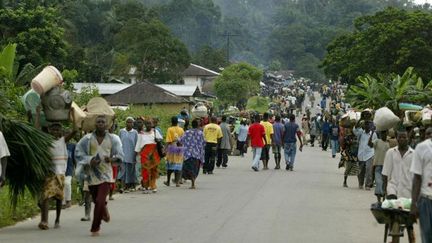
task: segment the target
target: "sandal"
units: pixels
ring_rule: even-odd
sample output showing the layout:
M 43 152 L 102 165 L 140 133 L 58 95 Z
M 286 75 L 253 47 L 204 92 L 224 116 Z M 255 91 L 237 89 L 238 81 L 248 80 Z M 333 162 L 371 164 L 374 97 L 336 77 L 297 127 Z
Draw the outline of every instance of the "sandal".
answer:
M 48 224 L 45 222 L 40 222 L 38 226 L 40 228 L 38 229 L 44 230 L 48 230 L 49 228 Z

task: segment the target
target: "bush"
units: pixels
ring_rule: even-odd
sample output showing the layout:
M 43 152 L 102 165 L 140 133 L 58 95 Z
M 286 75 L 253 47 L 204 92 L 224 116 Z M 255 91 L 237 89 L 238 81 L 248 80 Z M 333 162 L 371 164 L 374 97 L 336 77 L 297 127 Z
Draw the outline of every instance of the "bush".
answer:
M 36 200 L 32 198 L 31 194 L 28 191 L 24 193 L 24 196 L 19 198 L 16 209 L 14 210 L 11 204 L 9 192 L 9 188 L 6 186 L 0 189 L 0 228 L 6 226 L 15 224 L 15 223 L 34 216 L 39 212 L 39 208 L 38 208 Z

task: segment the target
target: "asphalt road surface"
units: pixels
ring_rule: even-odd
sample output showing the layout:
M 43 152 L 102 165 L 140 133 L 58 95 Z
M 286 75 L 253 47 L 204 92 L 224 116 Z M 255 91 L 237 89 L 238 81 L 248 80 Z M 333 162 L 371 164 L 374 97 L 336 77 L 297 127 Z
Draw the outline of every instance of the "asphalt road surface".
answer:
M 0 230 L 0 242 L 42 242 L 46 243 L 87 242 L 258 242 L 311 242 L 352 243 L 382 242 L 384 226 L 377 224 L 369 210 L 370 205 L 375 199 L 373 191 L 357 190 L 357 177 L 348 178 L 349 188 L 342 188 L 343 170 L 337 170 L 337 158 L 332 160 L 330 152 L 324 152 L 318 147 L 305 146 L 303 152 L 297 154 L 297 161 L 293 172 L 283 170 L 274 170 L 274 159 L 270 160 L 270 170 L 255 172 L 250 169 L 251 152 L 245 158 L 231 156 L 228 169 L 216 169 L 213 175 L 199 175 L 196 190 L 190 190 L 188 182 L 179 188 L 162 185 L 162 178 L 158 179 L 159 193 L 149 195 L 138 192 L 116 195 L 114 201 L 108 201 L 111 215 L 111 222 L 102 224 L 101 237 L 90 238 L 90 222 L 79 222 L 84 212 L 83 207 L 74 206 L 62 211 L 61 228 L 42 231 L 37 228 L 39 217 Z M 50 228 L 54 223 L 54 211 L 50 212 Z M 401 242 L 408 241 L 405 236 Z

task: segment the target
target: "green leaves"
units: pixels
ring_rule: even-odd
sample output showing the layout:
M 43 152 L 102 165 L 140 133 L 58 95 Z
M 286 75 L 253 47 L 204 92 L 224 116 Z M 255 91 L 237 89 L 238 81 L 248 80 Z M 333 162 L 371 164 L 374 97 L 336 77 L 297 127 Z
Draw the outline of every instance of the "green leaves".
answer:
M 240 63 L 236 64 L 233 64 L 227 67 L 215 81 L 215 91 L 217 96 L 223 103 L 234 104 L 241 100 L 245 100 L 259 91 L 259 84 L 262 78 L 263 72 L 259 69 L 247 63 Z
M 432 81 L 429 81 L 425 87 L 423 84 L 423 80 L 417 76 L 412 67 L 409 67 L 402 76 L 393 74 L 389 75 L 378 75 L 378 78 L 375 78 L 370 75 L 361 76 L 356 80 L 358 81 L 355 85 L 351 85 L 347 93 L 347 99 L 353 106 L 361 109 L 370 108 L 377 109 L 384 106 L 389 107 L 393 112 L 397 113 L 399 112 L 399 108 L 398 104 L 402 102 L 418 104 L 419 105 L 427 105 L 430 101 L 430 97 L 432 94 Z
M 8 163 L 6 175 L 7 182 L 9 186 L 12 206 L 15 207 L 19 198 L 23 196 L 27 188 L 34 198 L 38 197 L 46 177 L 52 174 L 52 163 L 50 149 L 53 141 L 52 137 L 33 127 L 26 123 L 9 119 L 0 113 L 0 130 L 4 133 L 11 155 L 8 159 Z
M 0 77 L 2 76 L 8 79 L 12 79 L 13 73 L 13 69 L 14 65 L 16 48 L 16 44 L 9 44 L 4 47 L 4 48 L 0 54 Z
M 430 41 L 432 38 L 432 13 L 424 11 L 410 11 L 393 8 L 387 8 L 386 10 L 379 12 L 372 16 L 366 16 L 356 19 L 355 24 L 355 30 L 336 39 L 326 48 L 328 52 L 323 61 L 322 66 L 327 76 L 335 78 L 341 77 L 343 81 L 354 84 L 357 77 L 369 74 L 376 76 L 380 74 L 388 75 L 394 73 L 402 75 L 402 72 L 411 66 L 415 68 L 419 76 L 426 80 L 432 79 L 432 70 L 430 67 L 430 61 L 432 58 L 432 44 Z M 404 90 L 403 83 L 397 83 L 403 85 L 397 90 Z

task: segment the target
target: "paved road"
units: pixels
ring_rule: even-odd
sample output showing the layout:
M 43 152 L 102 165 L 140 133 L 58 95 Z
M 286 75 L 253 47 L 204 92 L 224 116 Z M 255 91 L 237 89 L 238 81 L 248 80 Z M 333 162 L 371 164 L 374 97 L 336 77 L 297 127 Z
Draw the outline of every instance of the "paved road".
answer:
M 160 186 L 157 194 L 147 195 L 136 192 L 117 196 L 109 204 L 112 220 L 109 224 L 102 225 L 102 235 L 98 238 L 90 238 L 89 233 L 90 223 L 78 221 L 83 213 L 83 208 L 75 206 L 62 212 L 61 222 L 62 228 L 40 231 L 37 227 L 39 217 L 34 219 L 0 230 L 0 242 L 45 242 L 81 242 L 234 242 L 329 242 L 334 243 L 341 242 L 382 242 L 383 226 L 376 223 L 368 208 L 374 200 L 373 191 L 358 190 L 356 178 L 350 177 L 348 181 L 350 188 L 342 188 L 342 170 L 337 170 L 337 161 L 331 158 L 330 154 L 322 152 L 319 147 L 305 147 L 303 153 L 299 153 L 294 172 L 270 170 L 266 171 L 254 172 L 250 169 L 250 153 L 244 158 L 230 156 L 229 169 L 216 169 L 214 175 L 199 175 L 196 190 L 187 189 L 188 185 L 184 185 L 180 188 Z M 54 215 L 50 214 L 50 226 L 53 225 Z

